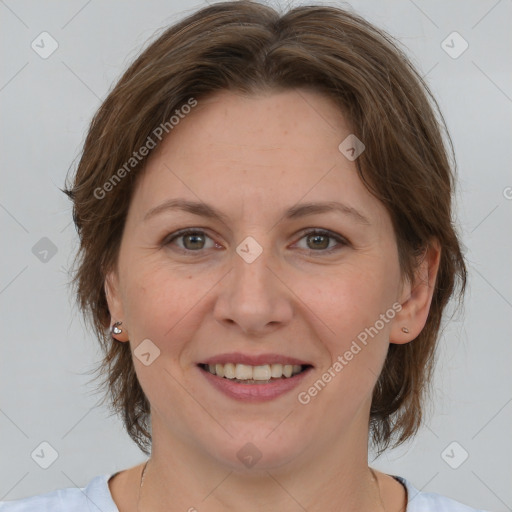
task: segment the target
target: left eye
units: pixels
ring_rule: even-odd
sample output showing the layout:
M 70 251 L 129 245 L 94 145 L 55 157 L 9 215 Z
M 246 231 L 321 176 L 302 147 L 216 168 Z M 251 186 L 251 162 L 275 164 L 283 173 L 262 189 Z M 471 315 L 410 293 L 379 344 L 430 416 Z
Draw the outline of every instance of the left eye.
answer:
M 329 253 L 342 247 L 349 243 L 341 236 L 325 230 L 312 230 L 302 234 L 301 240 L 305 239 L 311 243 L 314 248 L 307 248 L 303 250 L 311 252 L 325 252 Z M 169 238 L 164 241 L 163 245 L 170 245 L 176 240 L 184 240 L 183 246 L 178 245 L 179 249 L 186 252 L 197 252 L 202 249 L 207 249 L 213 247 L 204 247 L 205 240 L 208 239 L 215 243 L 203 230 L 189 230 L 181 231 L 174 234 Z M 339 246 L 329 247 L 331 240 L 335 240 Z
M 339 249 L 343 246 L 348 245 L 347 241 L 342 237 L 329 231 L 323 230 L 312 230 L 302 235 L 300 240 L 305 239 L 310 240 L 312 244 L 315 249 L 311 249 L 307 248 L 310 252 L 318 252 L 318 250 L 322 250 L 319 252 L 325 252 L 329 253 Z M 334 240 L 338 243 L 337 246 L 331 247 L 329 248 L 330 243 L 329 239 Z

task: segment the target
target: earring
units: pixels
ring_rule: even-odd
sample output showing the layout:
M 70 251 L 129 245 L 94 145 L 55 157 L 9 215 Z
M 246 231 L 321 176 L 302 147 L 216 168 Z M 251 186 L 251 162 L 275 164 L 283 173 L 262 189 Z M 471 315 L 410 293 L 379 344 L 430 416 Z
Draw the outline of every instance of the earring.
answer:
M 111 333 L 114 334 L 120 334 L 122 333 L 122 329 L 119 326 L 123 323 L 121 322 L 115 322 L 111 329 Z
M 407 333 L 409 333 L 409 329 L 406 327 L 402 327 L 402 332 Z

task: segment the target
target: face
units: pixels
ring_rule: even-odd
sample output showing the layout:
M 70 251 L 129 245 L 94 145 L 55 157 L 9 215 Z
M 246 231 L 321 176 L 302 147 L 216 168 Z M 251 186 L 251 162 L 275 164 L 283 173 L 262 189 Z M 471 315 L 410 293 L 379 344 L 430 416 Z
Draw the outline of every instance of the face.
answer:
M 199 456 L 237 469 L 247 466 L 247 455 L 259 458 L 260 469 L 303 461 L 335 449 L 342 441 L 366 447 L 371 396 L 390 342 L 406 343 L 422 329 L 409 312 L 407 338 L 401 331 L 412 289 L 402 285 L 395 237 L 390 218 L 383 205 L 367 191 L 357 174 L 355 164 L 337 148 L 352 131 L 332 102 L 320 94 L 298 90 L 251 96 L 224 91 L 199 102 L 150 156 L 132 199 L 121 244 L 117 269 L 107 277 L 106 290 L 113 321 L 122 320 L 129 337 L 136 374 L 151 404 L 154 446 L 187 446 Z M 220 214 L 220 219 L 197 209 L 157 208 L 170 200 L 196 202 Z M 323 204 L 339 203 L 339 210 L 299 209 L 307 203 Z M 216 376 L 203 367 L 209 362 Z

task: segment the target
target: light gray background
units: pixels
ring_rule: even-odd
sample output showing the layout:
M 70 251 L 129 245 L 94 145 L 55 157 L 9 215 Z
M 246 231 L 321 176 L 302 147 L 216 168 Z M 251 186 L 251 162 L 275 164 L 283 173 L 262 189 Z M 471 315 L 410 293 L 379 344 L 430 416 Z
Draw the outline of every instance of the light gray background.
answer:
M 0 270 L 0 305 L 2 313 L 1 399 L 0 418 L 1 437 L 0 499 L 14 499 L 65 487 L 84 486 L 93 476 L 130 467 L 146 459 L 125 433 L 120 421 L 103 408 L 94 408 L 100 396 L 94 394 L 88 373 L 101 355 L 94 338 L 84 327 L 65 282 L 77 241 L 68 200 L 58 189 L 80 150 L 91 117 L 115 81 L 155 32 L 206 4 L 192 1 L 26 1 L 0 0 L 2 74 L 0 80 L 1 130 L 1 169 L 0 220 L 2 228 L 2 264 Z M 420 489 L 441 493 L 477 507 L 495 511 L 512 510 L 511 462 L 512 458 L 511 419 L 512 407 L 510 321 L 512 314 L 511 239 L 510 235 L 512 176 L 510 171 L 512 94 L 510 49 L 512 4 L 509 0 L 469 1 L 353 1 L 348 5 L 398 38 L 427 79 L 440 104 L 455 143 L 460 176 L 457 211 L 469 266 L 470 279 L 465 311 L 444 329 L 435 381 L 434 405 L 428 422 L 413 442 L 373 462 L 379 469 L 408 478 Z M 31 47 L 31 43 L 42 31 L 50 32 L 60 46 L 48 59 L 42 59 Z M 30 455 L 44 440 L 57 450 L 59 457 L 46 471 L 38 466 Z M 458 59 L 451 59 L 440 44 L 453 31 L 458 31 L 470 46 Z M 470 455 L 458 469 L 452 469 L 440 455 L 452 441 L 457 441 Z M 45 236 L 55 244 L 58 252 L 44 263 L 33 254 L 32 247 Z

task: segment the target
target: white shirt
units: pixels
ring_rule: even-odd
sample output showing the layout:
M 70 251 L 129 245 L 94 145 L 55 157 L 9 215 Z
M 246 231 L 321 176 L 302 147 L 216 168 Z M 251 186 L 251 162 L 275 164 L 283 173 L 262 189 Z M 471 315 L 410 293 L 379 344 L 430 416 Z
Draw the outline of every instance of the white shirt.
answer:
M 98 475 L 92 479 L 87 486 L 80 488 L 66 488 L 17 500 L 5 501 L 0 501 L 0 512 L 119 512 L 108 487 L 108 480 L 117 473 Z M 418 491 L 412 484 L 402 477 L 393 476 L 407 488 L 408 498 L 407 512 L 487 512 L 472 508 L 447 497 L 442 496 L 436 493 L 426 493 Z

